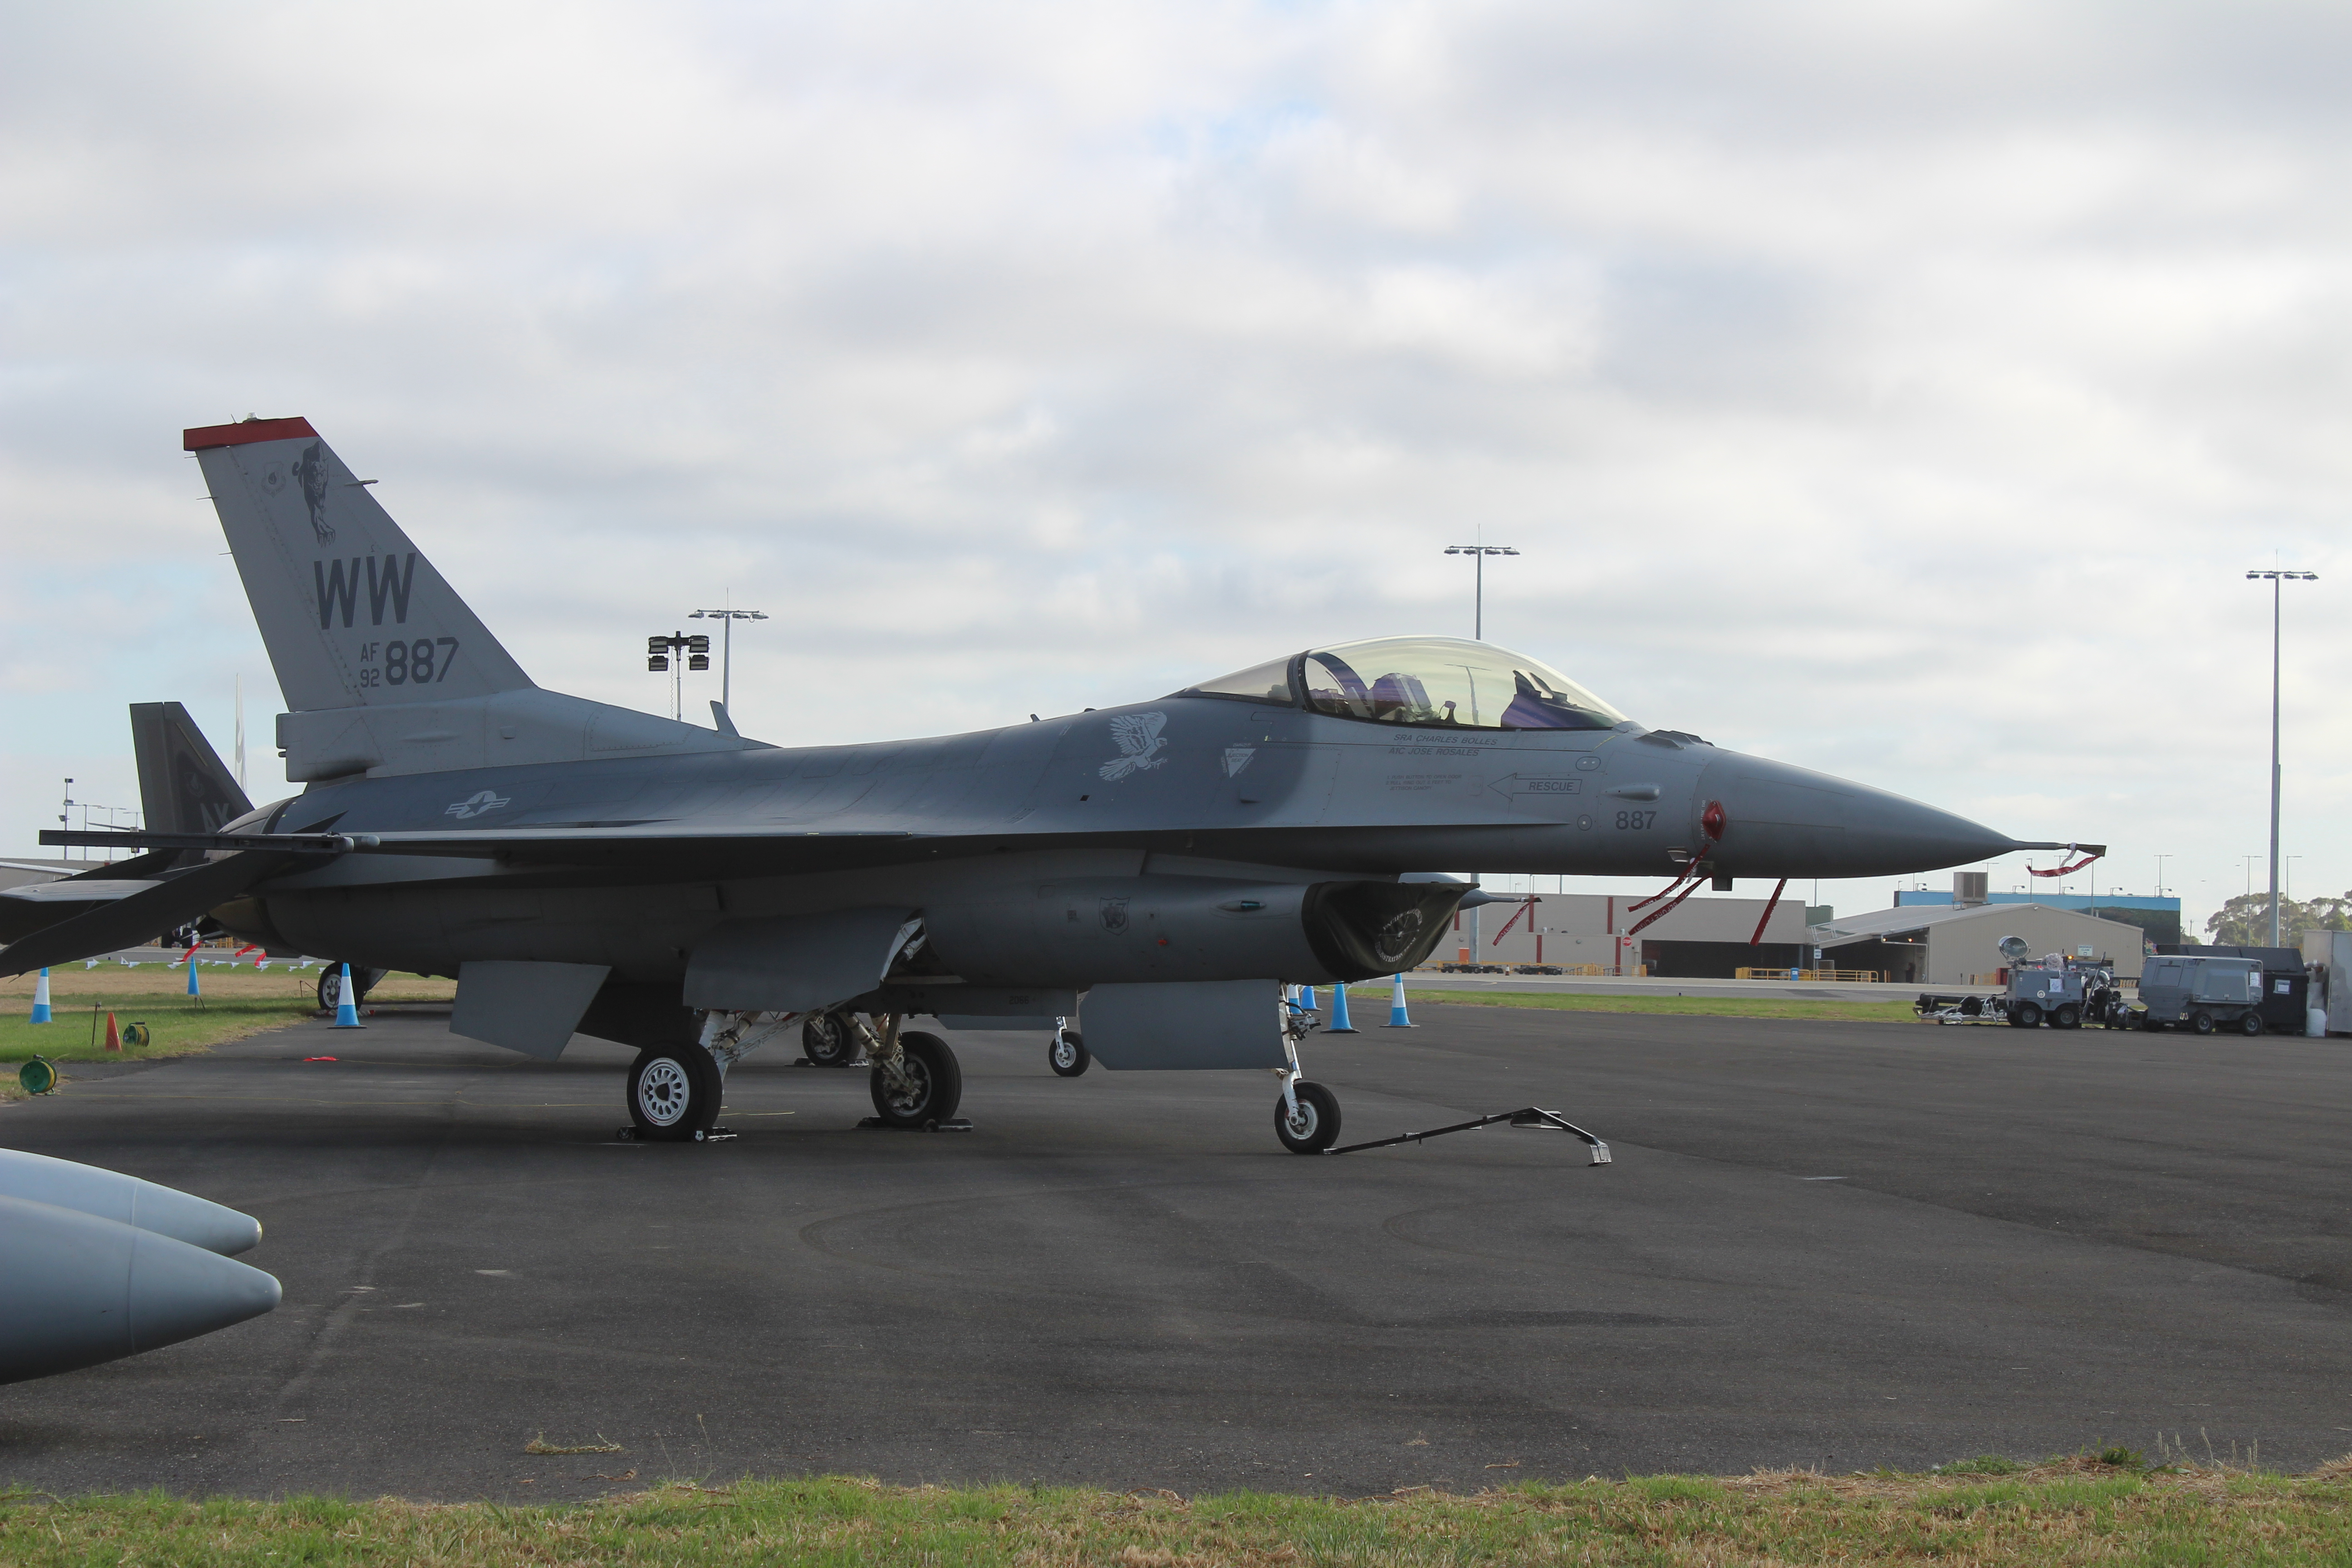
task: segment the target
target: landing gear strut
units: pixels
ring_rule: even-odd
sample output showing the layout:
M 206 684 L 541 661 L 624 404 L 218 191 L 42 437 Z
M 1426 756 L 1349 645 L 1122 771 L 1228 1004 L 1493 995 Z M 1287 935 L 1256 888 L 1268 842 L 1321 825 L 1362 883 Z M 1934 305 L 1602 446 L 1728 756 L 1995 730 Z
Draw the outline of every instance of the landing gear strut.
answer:
M 1297 1154 L 1321 1154 L 1336 1143 L 1341 1125 L 1340 1110 L 1335 1095 L 1324 1086 L 1303 1079 L 1297 1047 L 1318 1020 L 1314 1013 L 1285 1001 L 1282 1023 L 1286 1066 L 1281 1069 L 1285 1085 L 1275 1109 L 1276 1131 L 1285 1149 Z

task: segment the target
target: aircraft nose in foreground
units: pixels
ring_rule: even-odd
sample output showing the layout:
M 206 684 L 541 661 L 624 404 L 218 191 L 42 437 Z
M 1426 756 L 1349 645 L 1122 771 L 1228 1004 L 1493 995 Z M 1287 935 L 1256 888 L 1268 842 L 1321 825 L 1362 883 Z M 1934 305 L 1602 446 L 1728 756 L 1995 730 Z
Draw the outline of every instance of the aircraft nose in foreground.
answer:
M 1972 863 L 2016 849 L 2047 846 L 2029 845 L 1954 814 L 1879 789 L 1759 757 L 1729 752 L 1713 762 L 1699 779 L 1698 799 L 1721 805 L 1721 835 L 1708 857 L 1720 874 L 1756 877 L 1859 877 L 1905 874 Z

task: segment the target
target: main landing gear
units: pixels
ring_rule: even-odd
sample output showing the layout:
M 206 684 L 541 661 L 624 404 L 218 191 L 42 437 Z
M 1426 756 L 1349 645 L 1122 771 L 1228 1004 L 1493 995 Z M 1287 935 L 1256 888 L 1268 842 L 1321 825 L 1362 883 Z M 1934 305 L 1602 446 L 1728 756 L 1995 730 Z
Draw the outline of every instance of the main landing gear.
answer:
M 877 1115 L 860 1125 L 898 1129 L 966 1128 L 954 1120 L 961 1090 L 960 1065 L 945 1041 L 931 1034 L 901 1030 L 901 1016 L 888 1014 L 870 1020 L 843 1011 L 816 1014 L 708 1012 L 698 1041 L 643 1047 L 628 1073 L 626 1095 L 631 1122 L 617 1134 L 623 1142 L 715 1142 L 735 1136 L 718 1125 L 726 1073 L 734 1062 L 799 1024 L 809 1059 L 816 1065 L 847 1067 L 863 1058 L 871 1064 L 870 1093 Z
M 704 1142 L 714 1130 L 721 1101 L 722 1076 L 711 1053 L 698 1043 L 643 1048 L 628 1073 L 627 1100 L 633 1124 L 623 1132 L 633 1139 L 653 1142 Z
M 942 1038 L 925 1032 L 900 1032 L 898 1016 L 887 1016 L 877 1048 L 869 1050 L 874 1061 L 869 1088 L 878 1123 L 885 1127 L 906 1130 L 934 1128 L 952 1121 L 961 1098 L 961 1070 L 955 1056 Z
M 803 1027 L 803 1056 L 812 1066 L 825 1068 L 848 1068 L 859 1059 L 861 1045 L 856 1020 L 850 1014 L 833 1012 L 810 1015 Z
M 341 967 L 341 960 L 325 963 L 318 980 L 316 991 L 320 1011 L 332 1013 L 339 1005 Z M 374 985 L 384 979 L 389 971 L 353 963 L 351 969 L 355 1003 L 362 1003 Z

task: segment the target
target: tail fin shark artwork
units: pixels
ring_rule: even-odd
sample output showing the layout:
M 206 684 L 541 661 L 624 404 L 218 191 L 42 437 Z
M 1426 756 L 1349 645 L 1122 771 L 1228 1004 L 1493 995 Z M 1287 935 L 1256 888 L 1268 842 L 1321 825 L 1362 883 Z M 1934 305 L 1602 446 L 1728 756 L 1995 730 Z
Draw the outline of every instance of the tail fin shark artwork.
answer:
M 287 703 L 276 737 L 297 795 L 215 823 L 201 792 L 140 833 L 44 833 L 42 841 L 150 848 L 139 871 L 48 902 L 0 893 L 0 973 L 19 973 L 200 917 L 270 949 L 457 977 L 456 1033 L 550 1058 L 577 1033 L 638 1047 L 625 1091 L 634 1133 L 653 1140 L 706 1139 L 731 1063 L 792 1031 L 816 1062 L 868 1059 L 875 1112 L 886 1125 L 933 1125 L 957 1111 L 961 1074 L 943 1039 L 908 1026 L 914 1018 L 1084 1020 L 1086 1052 L 1110 1068 L 1276 1068 L 1276 1136 L 1301 1153 L 1336 1147 L 1337 1099 L 1303 1078 L 1282 986 L 1387 978 L 1423 961 L 1475 892 L 1443 868 L 1727 879 L 1897 876 L 2036 847 L 1922 803 L 1640 724 L 1544 662 L 1485 642 L 1403 636 L 1292 652 L 1144 702 L 957 736 L 790 749 L 540 689 L 305 419 L 269 419 L 188 430 Z

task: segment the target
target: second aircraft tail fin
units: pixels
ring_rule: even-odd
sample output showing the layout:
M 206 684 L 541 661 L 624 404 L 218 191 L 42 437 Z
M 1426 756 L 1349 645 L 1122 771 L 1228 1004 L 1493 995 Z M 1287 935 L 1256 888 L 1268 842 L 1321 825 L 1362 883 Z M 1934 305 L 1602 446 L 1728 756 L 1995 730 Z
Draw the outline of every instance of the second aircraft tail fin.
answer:
M 252 811 L 252 804 L 181 703 L 176 702 L 131 703 L 130 713 L 145 828 L 170 833 L 213 833 Z

